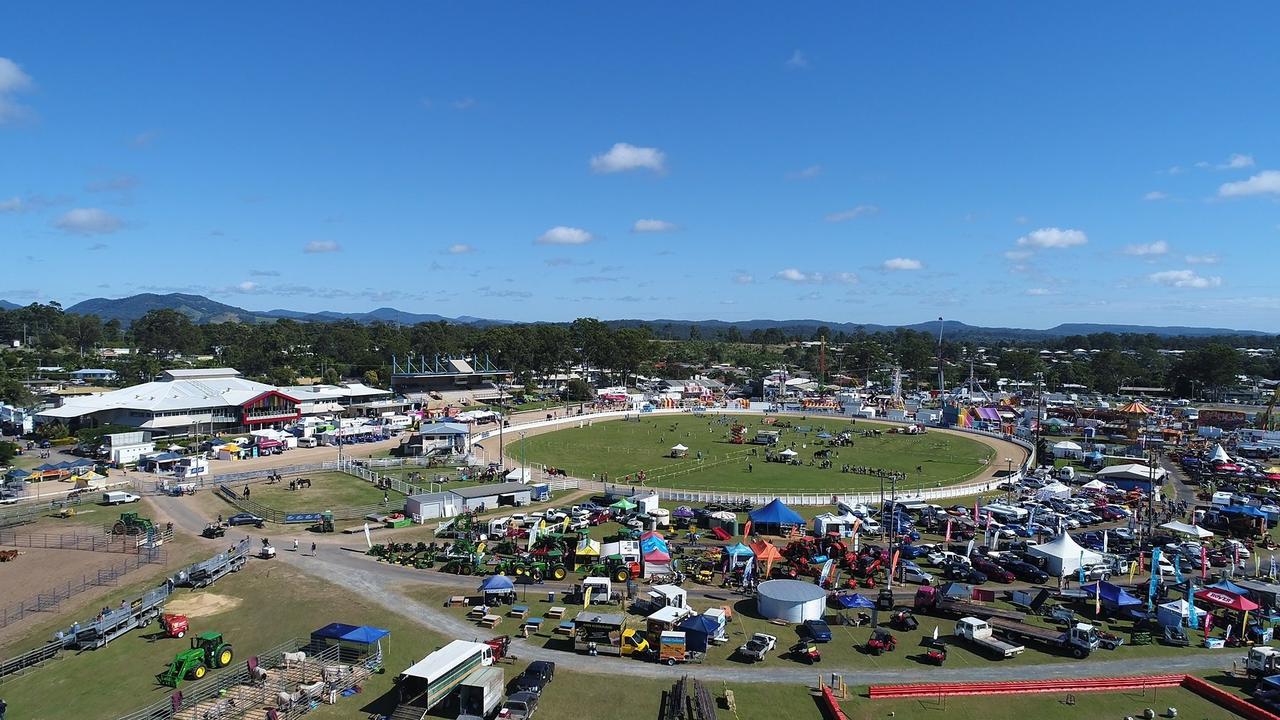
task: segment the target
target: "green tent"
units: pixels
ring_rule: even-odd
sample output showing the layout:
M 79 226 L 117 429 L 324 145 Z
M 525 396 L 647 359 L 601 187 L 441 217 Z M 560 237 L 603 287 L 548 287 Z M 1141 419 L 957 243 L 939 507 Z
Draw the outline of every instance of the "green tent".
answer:
M 628 511 L 636 509 L 638 506 L 636 503 L 632 502 L 626 498 L 623 498 L 609 506 L 612 509 L 623 511 Z

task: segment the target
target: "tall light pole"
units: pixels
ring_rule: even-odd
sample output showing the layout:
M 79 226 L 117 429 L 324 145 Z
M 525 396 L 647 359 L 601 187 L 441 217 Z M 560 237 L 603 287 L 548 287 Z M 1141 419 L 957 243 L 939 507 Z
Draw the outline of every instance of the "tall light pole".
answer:
M 521 444 L 520 443 L 521 461 L 521 481 L 525 481 L 527 472 L 526 468 L 524 440 L 527 432 L 522 430 L 519 433 Z

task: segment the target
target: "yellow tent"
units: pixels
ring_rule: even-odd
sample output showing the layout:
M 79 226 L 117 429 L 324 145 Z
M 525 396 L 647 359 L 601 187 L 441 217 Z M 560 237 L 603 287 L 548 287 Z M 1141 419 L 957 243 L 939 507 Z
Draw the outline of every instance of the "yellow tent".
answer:
M 575 550 L 574 565 L 576 569 L 594 562 L 593 558 L 599 558 L 601 547 L 601 543 L 588 537 L 583 537 L 578 544 Z

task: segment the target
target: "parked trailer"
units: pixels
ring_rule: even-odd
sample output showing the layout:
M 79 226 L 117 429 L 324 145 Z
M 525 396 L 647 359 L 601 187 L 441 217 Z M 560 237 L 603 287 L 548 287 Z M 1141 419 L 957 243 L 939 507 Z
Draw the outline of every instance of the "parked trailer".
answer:
M 210 585 L 228 573 L 239 571 L 246 564 L 250 546 L 250 539 L 246 537 L 231 547 L 228 551 L 220 553 L 207 560 L 192 565 L 174 575 L 171 579 L 174 586 L 200 588 Z
M 118 637 L 138 627 L 146 627 L 162 613 L 163 605 L 170 593 L 168 585 L 162 585 L 146 592 L 118 608 L 108 611 L 92 622 L 74 624 L 69 628 L 55 633 L 54 640 L 64 648 L 80 650 L 101 648 Z
M 459 720 L 476 718 L 482 720 L 492 717 L 502 703 L 505 680 L 503 670 L 495 665 L 474 672 L 465 678 L 459 685 Z
M 1099 637 L 1096 628 L 1092 624 L 1077 622 L 1072 624 L 1066 632 L 1001 618 L 991 618 L 989 622 L 992 627 L 1010 637 L 1039 642 L 1052 647 L 1068 650 L 1075 659 L 1083 659 L 1099 646 Z
M 956 622 L 955 632 L 956 636 L 983 650 L 997 657 L 1006 658 L 1013 657 L 1023 652 L 1025 647 L 1005 642 L 994 637 L 992 633 L 992 626 L 985 621 L 974 617 L 965 617 Z
M 1025 619 L 1025 614 L 1017 611 L 1000 609 L 992 606 L 947 596 L 932 586 L 921 586 L 916 593 L 913 605 L 917 611 L 933 614 L 948 615 L 958 617 L 977 617 L 981 618 L 998 617 L 1020 622 Z
M 494 648 L 486 643 L 455 640 L 406 669 L 396 680 L 400 705 L 393 714 L 391 718 L 423 718 L 428 711 L 450 695 L 465 679 L 480 668 L 493 665 L 494 659 Z

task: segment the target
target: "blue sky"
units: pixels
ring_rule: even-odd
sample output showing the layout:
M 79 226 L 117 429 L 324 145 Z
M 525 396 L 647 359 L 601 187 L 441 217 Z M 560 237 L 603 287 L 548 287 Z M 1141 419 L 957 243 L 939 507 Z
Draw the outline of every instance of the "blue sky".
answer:
M 1274 47 L 1280 9 L 1271 4 L 1049 7 L 1038 3 L 900 9 L 891 4 L 652 4 L 302 3 L 186 5 L 19 2 L 8 6 L 0 42 L 0 297 L 16 302 L 174 291 L 196 292 L 250 309 L 367 310 L 386 305 L 412 311 L 525 320 L 575 318 L 817 318 L 842 322 L 909 323 L 943 316 L 975 324 L 1046 327 L 1065 321 L 1177 324 L 1280 330 L 1280 132 L 1280 57 Z

